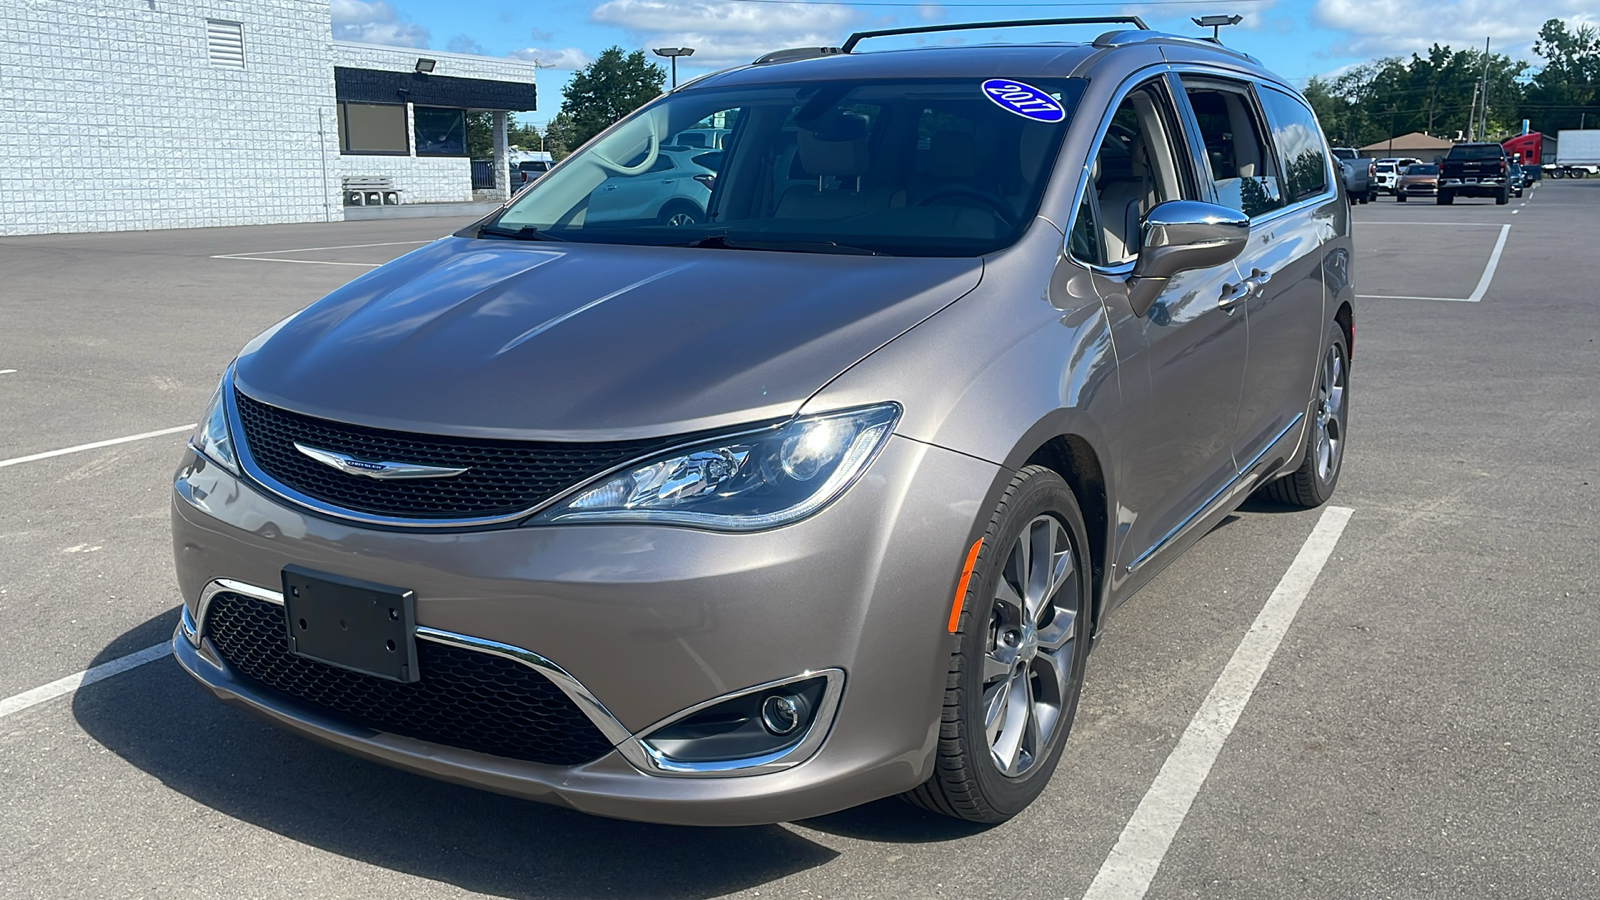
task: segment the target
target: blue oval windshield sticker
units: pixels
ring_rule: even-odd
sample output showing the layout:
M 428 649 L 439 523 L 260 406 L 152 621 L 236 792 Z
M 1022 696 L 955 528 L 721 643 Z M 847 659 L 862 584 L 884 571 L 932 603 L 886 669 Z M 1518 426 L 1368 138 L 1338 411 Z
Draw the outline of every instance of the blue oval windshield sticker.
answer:
M 1051 96 L 1038 88 L 1016 81 L 1005 79 L 989 79 L 982 83 L 983 94 L 998 106 L 1017 115 L 1040 122 L 1054 123 L 1063 121 L 1066 116 L 1064 108 Z

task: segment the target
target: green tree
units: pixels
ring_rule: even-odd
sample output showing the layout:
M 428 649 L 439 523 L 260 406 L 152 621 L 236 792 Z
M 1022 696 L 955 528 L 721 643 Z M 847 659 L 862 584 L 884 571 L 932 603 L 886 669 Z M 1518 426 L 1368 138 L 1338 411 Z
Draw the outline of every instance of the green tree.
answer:
M 567 116 L 571 126 L 561 136 L 567 149 L 575 149 L 610 125 L 661 94 L 666 73 L 648 60 L 642 50 L 625 54 L 620 47 L 614 46 L 602 52 L 589 66 L 575 74 L 563 92 L 564 99 L 559 116 Z
M 486 111 L 467 111 L 466 116 L 467 154 L 471 159 L 485 159 L 493 156 L 494 148 L 493 113 Z
M 1600 127 L 1600 31 L 1589 24 L 1570 31 L 1560 19 L 1550 19 L 1542 26 L 1533 51 L 1545 62 L 1538 73 L 1534 75 L 1526 89 L 1526 107 L 1533 129 L 1552 134 L 1564 128 Z
M 1414 54 L 1408 59 L 1395 57 L 1370 61 L 1331 78 L 1313 78 L 1304 92 L 1330 139 L 1337 145 L 1360 147 L 1414 131 L 1449 139 L 1468 132 L 1475 108 L 1481 109 L 1485 98 L 1477 96 L 1486 58 L 1480 49 L 1458 50 L 1435 44 L 1425 56 Z M 1519 79 L 1528 65 L 1500 53 L 1488 56 L 1487 99 L 1491 136 L 1513 132 L 1519 123 L 1523 98 Z
M 561 161 L 582 143 L 576 137 L 576 127 L 572 117 L 563 109 L 547 125 L 545 131 L 545 149 L 552 154 L 554 161 Z

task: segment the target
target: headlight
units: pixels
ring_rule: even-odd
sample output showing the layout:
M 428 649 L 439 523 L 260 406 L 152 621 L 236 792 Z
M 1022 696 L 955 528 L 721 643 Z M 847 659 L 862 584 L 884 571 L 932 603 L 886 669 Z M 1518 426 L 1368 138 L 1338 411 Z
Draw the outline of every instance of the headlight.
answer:
M 838 497 L 862 474 L 887 441 L 901 410 L 896 403 L 860 409 L 803 417 L 771 430 L 729 437 L 678 450 L 594 482 L 537 516 L 533 523 L 593 521 L 673 523 L 722 530 L 749 531 L 782 525 L 804 518 Z
M 236 475 L 240 473 L 227 420 L 225 403 L 223 395 L 232 372 L 231 366 L 212 398 L 197 430 L 190 440 L 190 445 L 199 453 Z

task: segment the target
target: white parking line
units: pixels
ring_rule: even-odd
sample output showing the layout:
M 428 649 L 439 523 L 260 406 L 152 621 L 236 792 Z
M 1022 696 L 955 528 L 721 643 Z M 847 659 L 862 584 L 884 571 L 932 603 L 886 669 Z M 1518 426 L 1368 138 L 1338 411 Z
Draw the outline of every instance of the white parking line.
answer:
M 1174 837 L 1228 737 L 1347 524 L 1353 510 L 1340 507 L 1328 507 L 1179 740 L 1087 890 L 1084 900 L 1137 900 L 1145 895 Z
M 213 255 L 209 258 L 219 259 L 322 265 L 348 266 L 374 268 L 383 264 L 373 264 L 317 260 L 302 260 L 270 258 L 275 255 L 392 246 L 417 246 L 432 243 L 433 239 L 428 240 L 385 242 L 276 250 L 244 251 L 238 253 Z
M 191 424 L 89 443 L 0 461 L 0 468 L 90 450 L 156 437 L 183 432 L 192 431 L 197 424 Z
M 1511 227 L 1510 223 L 1497 226 L 1501 229 L 1496 243 L 1478 283 L 1472 294 L 1466 298 L 1429 297 L 1396 295 L 1356 295 L 1361 299 L 1400 300 L 1421 300 L 1447 302 L 1465 302 L 1476 303 L 1482 300 L 1488 289 L 1503 252 Z
M 0 369 L 0 375 L 13 374 L 19 370 L 13 369 Z
M 266 257 L 219 255 L 210 258 L 227 260 L 318 265 L 348 266 L 372 268 L 376 268 L 383 264 L 372 264 L 349 262 L 310 260 L 281 259 Z
M 105 679 L 169 655 L 171 651 L 170 642 L 163 642 L 52 682 L 0 701 L 0 719 L 57 697 L 72 693 L 79 688 Z

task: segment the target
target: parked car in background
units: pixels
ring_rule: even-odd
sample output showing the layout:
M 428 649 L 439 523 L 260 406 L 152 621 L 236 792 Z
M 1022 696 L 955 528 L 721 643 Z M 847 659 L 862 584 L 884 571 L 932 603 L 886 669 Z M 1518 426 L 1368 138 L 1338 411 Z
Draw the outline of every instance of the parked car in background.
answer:
M 1505 149 L 1498 143 L 1474 143 L 1455 144 L 1440 162 L 1439 184 L 1436 202 L 1440 205 L 1450 205 L 1456 197 L 1492 197 L 1498 205 L 1508 204 L 1511 194 L 1511 186 L 1508 176 L 1510 160 Z
M 537 179 L 550 169 L 550 162 L 543 160 L 523 160 L 510 169 L 510 185 L 513 193 L 519 191 Z
M 1373 178 L 1375 160 L 1360 155 L 1359 151 L 1353 148 L 1331 148 L 1332 153 L 1339 163 L 1341 168 L 1343 187 L 1350 203 L 1366 203 L 1377 198 Z
M 1381 158 L 1376 160 L 1373 169 L 1377 190 L 1393 194 L 1397 193 L 1398 180 L 1401 173 L 1407 166 L 1423 162 L 1415 158 Z
M 1045 791 L 1068 743 L 1092 644 L 1118 606 L 1256 494 L 1305 510 L 1335 494 L 1346 448 L 1354 313 L 1351 219 L 1312 108 L 1290 83 L 1239 51 L 1110 19 L 1094 42 L 943 46 L 873 53 L 851 49 L 883 31 L 709 75 L 652 100 L 579 149 L 497 212 L 363 275 L 250 341 L 227 368 L 171 483 L 172 543 L 182 602 L 173 640 L 176 661 L 216 696 L 294 732 L 401 769 L 602 816 L 727 827 L 797 820 L 896 795 L 935 813 L 992 825 L 1017 815 Z M 669 138 L 725 119 L 738 122 L 716 158 Z M 233 734 L 194 714 L 180 739 L 200 752 Z M 1169 620 L 1200 615 L 1189 601 L 1164 611 Z M 921 132 L 931 131 L 929 167 L 917 164 Z
M 705 223 L 709 199 L 715 180 L 716 170 L 702 165 L 699 160 L 720 161 L 720 151 L 707 152 L 701 148 L 663 145 L 641 175 L 618 173 L 607 178 L 591 193 L 585 219 L 586 223 L 619 223 L 631 222 L 679 226 Z
M 1397 183 L 1396 198 L 1398 202 L 1406 202 L 1410 197 L 1427 196 L 1431 197 L 1437 195 L 1437 187 L 1439 167 L 1434 164 L 1419 163 L 1406 166 Z

